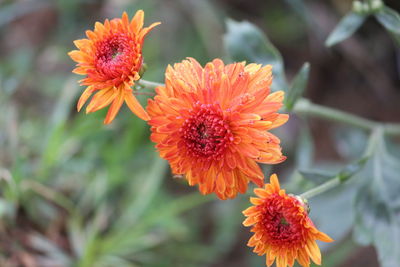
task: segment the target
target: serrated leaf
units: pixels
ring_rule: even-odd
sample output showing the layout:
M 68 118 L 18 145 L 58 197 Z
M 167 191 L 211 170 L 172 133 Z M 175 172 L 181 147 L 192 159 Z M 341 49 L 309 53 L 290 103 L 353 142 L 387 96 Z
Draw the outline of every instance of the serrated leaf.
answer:
M 286 90 L 287 86 L 286 77 L 285 79 L 283 60 L 281 54 L 258 27 L 246 21 L 238 22 L 231 20 L 227 20 L 227 32 L 224 36 L 224 44 L 225 48 L 232 60 L 237 61 L 246 61 L 249 63 L 255 62 L 253 63 L 269 64 L 273 66 L 274 81 L 272 86 L 273 90 Z
M 354 234 L 356 241 L 364 245 L 373 244 L 376 248 L 381 266 L 385 267 L 396 266 L 400 261 L 400 217 L 398 213 L 400 206 L 400 181 L 399 177 L 400 169 L 400 161 L 387 153 L 383 136 L 379 136 L 376 141 L 372 156 L 368 162 L 362 177 L 362 187 L 358 191 L 355 205 L 356 221 Z
M 376 19 L 385 27 L 388 31 L 397 35 L 400 35 L 400 15 L 394 10 L 386 6 L 379 11 L 379 12 L 375 14 Z
M 290 111 L 294 106 L 297 100 L 302 96 L 307 85 L 308 80 L 309 76 L 310 65 L 307 61 L 306 63 L 304 63 L 302 67 L 295 77 L 290 87 L 287 95 L 285 99 L 285 103 L 286 109 Z
M 363 23 L 367 17 L 366 15 L 354 13 L 355 12 L 351 12 L 341 19 L 341 20 L 326 40 L 325 45 L 329 47 L 334 45 L 350 37 Z

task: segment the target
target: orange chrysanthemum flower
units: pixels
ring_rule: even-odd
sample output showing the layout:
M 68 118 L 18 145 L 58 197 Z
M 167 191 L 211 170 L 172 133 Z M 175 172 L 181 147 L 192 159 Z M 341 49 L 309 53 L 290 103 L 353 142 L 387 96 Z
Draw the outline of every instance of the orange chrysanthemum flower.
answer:
M 74 50 L 69 52 L 69 56 L 78 63 L 73 72 L 82 75 L 86 75 L 86 77 L 80 81 L 81 85 L 88 86 L 79 99 L 77 106 L 78 112 L 91 95 L 97 91 L 86 109 L 86 113 L 94 112 L 111 104 L 104 123 L 108 124 L 113 120 L 124 102 L 126 103 L 133 113 L 143 120 L 148 120 L 149 116 L 133 94 L 132 87 L 135 81 L 140 79 L 140 72 L 143 62 L 142 47 L 144 38 L 148 32 L 160 23 L 154 23 L 143 29 L 144 12 L 140 9 L 130 22 L 127 13 L 123 13 L 122 18 L 118 18 L 110 20 L 105 20 L 104 24 L 96 22 L 94 31 L 86 31 L 87 39 L 76 40 L 74 43 L 79 50 Z
M 195 60 L 190 58 L 180 63 L 176 63 L 174 67 L 168 66 L 165 76 L 165 87 L 161 86 L 156 89 L 157 94 L 153 100 L 149 100 L 147 110 L 151 118 L 149 122 L 152 131 L 151 140 L 156 143 L 161 157 L 169 161 L 174 174 L 185 176 L 191 186 L 199 184 L 199 189 L 202 194 L 207 194 L 215 192 L 220 199 L 234 198 L 238 192 L 245 193 L 249 181 L 263 186 L 263 174 L 257 162 L 271 164 L 280 163 L 286 159 L 281 153 L 280 140 L 268 131 L 281 125 L 289 119 L 287 114 L 278 114 L 277 110 L 281 107 L 284 93 L 281 91 L 270 94 L 270 86 L 272 81 L 271 66 L 263 66 L 256 64 L 250 64 L 246 66 L 244 62 L 225 65 L 220 59 L 216 59 L 203 67 Z
M 266 265 L 270 267 L 275 260 L 277 267 L 293 266 L 295 260 L 297 260 L 301 266 L 310 266 L 310 257 L 316 264 L 321 265 L 321 253 L 316 241 L 332 242 L 333 240 L 327 235 L 316 228 L 309 217 L 306 205 L 298 198 L 289 194 L 288 196 L 284 190 L 280 188 L 279 182 L 277 177 L 274 173 L 270 178 L 270 184 L 266 184 L 264 188 L 256 188 L 254 191 L 259 198 L 250 198 L 251 203 L 255 205 L 242 212 L 247 218 L 243 223 L 244 226 L 252 226 L 251 232 L 255 232 L 248 242 L 248 246 L 254 247 L 254 252 L 261 256 L 266 254 Z

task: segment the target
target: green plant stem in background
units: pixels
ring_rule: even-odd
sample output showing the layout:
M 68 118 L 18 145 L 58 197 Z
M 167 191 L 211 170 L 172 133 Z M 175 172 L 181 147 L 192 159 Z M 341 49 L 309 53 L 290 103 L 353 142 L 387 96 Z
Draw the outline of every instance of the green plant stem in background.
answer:
M 365 130 L 372 131 L 376 128 L 382 126 L 384 134 L 391 135 L 400 135 L 400 124 L 388 123 L 380 123 L 370 120 L 345 112 L 331 108 L 312 103 L 313 102 L 303 98 L 298 100 L 294 108 L 293 107 L 293 112 L 299 115 L 303 115 L 312 116 L 325 119 L 339 122 L 351 125 Z
M 300 195 L 301 198 L 305 199 L 309 199 L 333 188 L 337 186 L 342 183 L 340 178 L 339 176 L 335 176 L 335 177 L 320 185 Z
M 164 84 L 150 81 L 144 80 L 142 79 L 138 81 L 137 84 L 142 87 L 153 90 L 157 87 L 160 86 L 164 86 Z

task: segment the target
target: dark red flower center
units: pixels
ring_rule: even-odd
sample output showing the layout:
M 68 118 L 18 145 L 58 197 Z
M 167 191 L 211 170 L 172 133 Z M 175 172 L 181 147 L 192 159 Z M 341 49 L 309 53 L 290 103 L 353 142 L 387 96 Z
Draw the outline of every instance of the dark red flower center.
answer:
M 277 245 L 287 244 L 285 245 L 295 244 L 302 240 L 303 228 L 301 218 L 298 214 L 298 209 L 296 203 L 297 200 L 293 198 L 284 198 L 276 194 L 271 197 L 266 199 L 263 205 L 260 206 L 261 210 L 262 218 L 260 222 L 262 227 L 269 238 L 269 241 Z
M 185 144 L 190 154 L 197 157 L 201 157 L 207 159 L 220 159 L 225 149 L 233 140 L 233 135 L 229 129 L 229 125 L 223 118 L 222 112 L 217 105 L 195 103 L 196 104 L 192 112 L 192 116 L 185 121 L 180 130 Z
M 115 78 L 120 77 L 124 74 L 129 75 L 131 71 L 134 66 L 132 65 L 139 53 L 135 53 L 136 46 L 134 41 L 130 37 L 125 34 L 120 33 L 116 33 L 103 40 L 96 43 L 95 64 L 96 69 L 107 78 Z M 140 66 L 136 66 L 137 70 L 139 70 Z

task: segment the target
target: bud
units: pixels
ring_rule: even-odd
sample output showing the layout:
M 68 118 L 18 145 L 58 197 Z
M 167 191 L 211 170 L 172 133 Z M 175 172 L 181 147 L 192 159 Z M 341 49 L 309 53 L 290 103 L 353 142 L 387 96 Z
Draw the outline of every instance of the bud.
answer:
M 145 63 L 143 63 L 140 69 L 139 74 L 141 78 L 142 76 L 146 71 L 147 69 L 147 64 Z
M 370 5 L 370 11 L 373 13 L 379 12 L 383 7 L 383 3 L 382 0 L 373 0 Z
M 362 3 L 359 1 L 355 1 L 353 2 L 353 6 L 352 8 L 353 12 L 357 13 L 358 14 L 364 14 L 364 10 L 363 3 Z
M 310 207 L 308 203 L 308 200 L 300 196 L 291 194 L 287 194 L 290 196 L 296 199 L 303 207 L 307 212 L 308 215 L 310 212 Z

